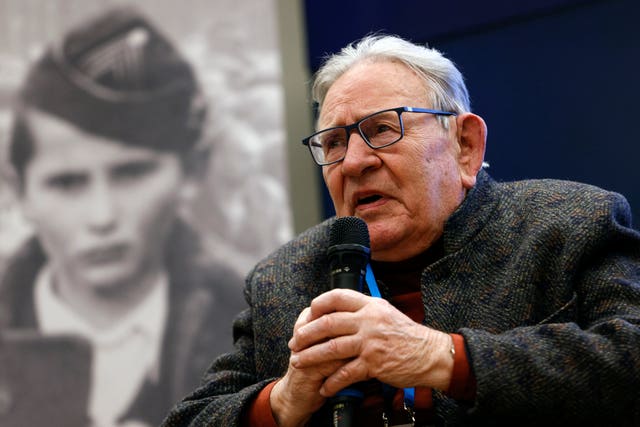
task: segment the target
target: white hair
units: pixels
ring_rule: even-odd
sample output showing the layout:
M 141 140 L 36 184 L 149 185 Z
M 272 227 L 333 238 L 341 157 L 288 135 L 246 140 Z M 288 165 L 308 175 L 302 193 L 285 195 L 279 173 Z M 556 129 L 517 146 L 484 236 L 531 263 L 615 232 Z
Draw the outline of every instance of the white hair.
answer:
M 424 81 L 426 99 L 431 104 L 431 108 L 458 113 L 470 112 L 470 103 L 468 91 L 465 85 L 463 76 L 452 62 L 435 49 L 414 44 L 397 36 L 385 35 L 370 35 L 345 47 L 338 53 L 329 56 L 317 72 L 315 76 L 312 88 L 312 97 L 321 109 L 328 90 L 339 77 L 357 63 L 365 60 L 399 62 L 414 70 Z M 441 122 L 447 128 L 446 117 L 440 116 Z

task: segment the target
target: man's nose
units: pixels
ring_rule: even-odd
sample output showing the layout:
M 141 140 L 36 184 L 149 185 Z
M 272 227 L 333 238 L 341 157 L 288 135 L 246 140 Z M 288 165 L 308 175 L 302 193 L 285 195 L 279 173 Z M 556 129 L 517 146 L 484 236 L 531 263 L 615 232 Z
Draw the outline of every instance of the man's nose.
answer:
M 360 133 L 356 131 L 350 135 L 346 153 L 342 163 L 342 172 L 344 175 L 355 176 L 361 176 L 367 169 L 379 167 L 381 161 L 376 150 L 367 145 Z
M 93 184 L 90 191 L 90 196 L 87 201 L 88 221 L 89 226 L 95 231 L 103 233 L 109 231 L 115 227 L 117 215 L 117 206 L 114 192 L 107 182 L 100 180 Z

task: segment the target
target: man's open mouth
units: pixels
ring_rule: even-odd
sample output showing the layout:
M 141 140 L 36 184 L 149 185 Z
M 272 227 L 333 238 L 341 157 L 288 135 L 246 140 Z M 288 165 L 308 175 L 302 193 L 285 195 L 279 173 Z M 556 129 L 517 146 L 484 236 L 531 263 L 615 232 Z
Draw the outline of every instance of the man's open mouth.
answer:
M 369 195 L 371 196 L 364 197 L 360 199 L 358 199 L 357 204 L 358 206 L 373 203 L 382 198 L 382 196 L 380 195 Z

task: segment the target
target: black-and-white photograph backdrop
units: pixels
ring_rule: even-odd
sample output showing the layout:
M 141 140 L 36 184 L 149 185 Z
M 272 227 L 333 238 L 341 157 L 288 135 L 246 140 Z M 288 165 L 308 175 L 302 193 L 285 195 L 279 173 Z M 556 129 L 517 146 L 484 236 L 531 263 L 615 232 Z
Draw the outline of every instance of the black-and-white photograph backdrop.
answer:
M 194 389 L 209 364 L 218 354 L 231 350 L 231 319 L 246 306 L 242 294 L 243 279 L 254 263 L 293 235 L 288 192 L 281 74 L 274 0 L 153 0 L 121 1 L 87 0 L 0 0 L 0 271 L 0 426 L 26 425 L 124 427 L 157 425 L 176 401 Z

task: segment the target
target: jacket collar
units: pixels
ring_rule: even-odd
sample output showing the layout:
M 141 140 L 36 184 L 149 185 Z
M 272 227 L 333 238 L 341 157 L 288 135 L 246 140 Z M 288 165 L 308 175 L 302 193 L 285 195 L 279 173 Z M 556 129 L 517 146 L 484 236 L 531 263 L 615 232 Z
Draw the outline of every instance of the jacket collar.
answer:
M 477 175 L 477 181 L 475 187 L 470 190 L 464 200 L 458 208 L 449 218 L 445 224 L 444 231 L 444 236 L 445 254 L 450 254 L 458 251 L 469 242 L 482 230 L 487 223 L 493 212 L 497 208 L 498 202 L 497 198 L 491 196 L 496 190 L 496 183 L 483 168 Z

